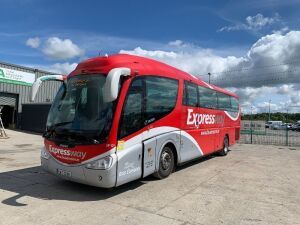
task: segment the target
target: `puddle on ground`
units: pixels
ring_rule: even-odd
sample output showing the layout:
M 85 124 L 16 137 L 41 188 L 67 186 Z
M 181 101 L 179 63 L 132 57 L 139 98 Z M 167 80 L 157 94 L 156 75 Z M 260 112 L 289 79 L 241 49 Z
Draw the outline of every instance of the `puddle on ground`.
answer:
M 32 144 L 20 144 L 16 145 L 13 145 L 19 148 L 32 146 Z
M 2 157 L 0 157 L 0 161 L 14 161 L 14 159 Z

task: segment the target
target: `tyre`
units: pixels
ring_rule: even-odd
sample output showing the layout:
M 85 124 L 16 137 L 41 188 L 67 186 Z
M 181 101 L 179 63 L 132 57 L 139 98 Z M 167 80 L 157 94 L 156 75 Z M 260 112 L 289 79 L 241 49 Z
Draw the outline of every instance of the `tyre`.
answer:
M 158 171 L 153 174 L 156 177 L 160 179 L 163 179 L 167 177 L 174 171 L 175 165 L 174 154 L 171 148 L 167 146 L 165 146 L 162 150 L 160 155 L 159 162 L 159 167 Z
M 223 148 L 219 153 L 219 155 L 224 156 L 226 156 L 228 152 L 229 145 L 229 141 L 228 136 L 225 136 L 224 139 L 223 144 Z

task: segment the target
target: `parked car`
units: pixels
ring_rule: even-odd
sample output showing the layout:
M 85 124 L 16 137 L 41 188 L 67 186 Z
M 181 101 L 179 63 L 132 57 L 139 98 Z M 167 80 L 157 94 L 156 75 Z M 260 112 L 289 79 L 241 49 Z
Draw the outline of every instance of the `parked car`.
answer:
M 300 123 L 296 123 L 298 124 L 295 124 L 294 129 L 296 131 L 300 131 Z
M 283 124 L 276 124 L 272 125 L 272 127 L 271 128 L 275 130 L 283 130 L 287 129 L 287 125 L 282 123 Z
M 291 130 L 296 131 L 300 131 L 300 123 L 296 122 L 298 123 L 296 123 L 291 126 Z

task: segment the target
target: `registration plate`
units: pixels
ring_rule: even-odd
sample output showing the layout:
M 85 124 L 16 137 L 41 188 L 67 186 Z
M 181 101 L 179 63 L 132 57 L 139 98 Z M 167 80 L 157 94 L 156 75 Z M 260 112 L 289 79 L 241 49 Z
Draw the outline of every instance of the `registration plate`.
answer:
M 70 171 L 66 171 L 61 169 L 57 169 L 57 174 L 61 176 L 67 177 L 71 177 L 72 175 Z

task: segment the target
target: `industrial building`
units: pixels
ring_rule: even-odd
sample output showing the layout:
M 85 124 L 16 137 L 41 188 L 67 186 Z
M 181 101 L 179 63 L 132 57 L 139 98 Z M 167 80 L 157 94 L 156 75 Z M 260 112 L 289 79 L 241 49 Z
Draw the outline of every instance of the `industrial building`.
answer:
M 43 83 L 37 95 L 34 103 L 30 102 L 31 87 L 33 83 L 37 78 L 46 74 L 54 74 L 49 72 L 26 67 L 3 62 L 0 62 L 0 108 L 2 108 L 1 117 L 5 128 L 14 128 L 31 131 L 40 132 L 44 131 L 47 115 L 52 102 L 61 84 L 60 82 L 55 81 L 51 81 Z

